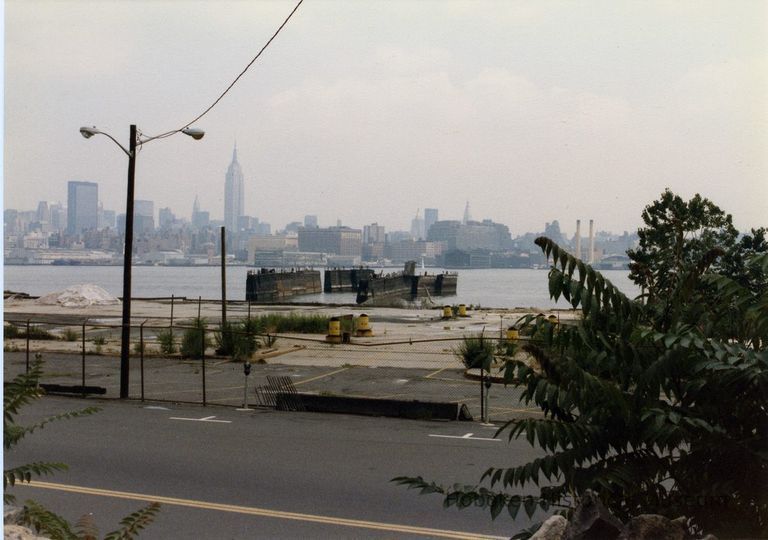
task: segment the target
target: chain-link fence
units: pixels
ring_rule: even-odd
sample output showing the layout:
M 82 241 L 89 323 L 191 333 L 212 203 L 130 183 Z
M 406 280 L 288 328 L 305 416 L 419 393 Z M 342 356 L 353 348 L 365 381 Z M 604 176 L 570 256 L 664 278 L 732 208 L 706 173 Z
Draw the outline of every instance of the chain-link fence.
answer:
M 468 366 L 461 353 L 465 338 L 413 339 L 356 338 L 354 321 L 341 321 L 339 335 L 307 334 L 267 331 L 248 316 L 224 325 L 196 319 L 177 322 L 151 320 L 131 326 L 128 374 L 128 394 L 133 399 L 211 404 L 239 407 L 274 405 L 275 380 L 289 381 L 291 389 L 301 394 L 463 404 L 474 418 L 501 421 L 517 416 L 538 413 L 520 402 L 520 389 L 502 384 L 500 363 L 493 366 L 489 372 Z M 41 319 L 6 319 L 4 338 L 6 380 L 26 370 L 39 354 L 45 362 L 42 382 L 49 391 L 116 398 L 120 395 L 121 372 L 121 325 L 98 320 L 48 317 Z M 509 352 L 510 342 L 500 337 L 483 337 L 497 359 Z M 250 366 L 249 374 L 244 373 L 246 361 Z M 331 333 L 333 324 L 323 320 Z

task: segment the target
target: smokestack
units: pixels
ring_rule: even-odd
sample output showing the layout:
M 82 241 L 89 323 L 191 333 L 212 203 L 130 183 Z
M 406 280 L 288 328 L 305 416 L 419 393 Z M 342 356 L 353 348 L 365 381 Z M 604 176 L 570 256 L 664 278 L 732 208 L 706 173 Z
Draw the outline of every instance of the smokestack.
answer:
M 594 261 L 594 221 L 590 218 L 589 225 L 589 252 L 588 261 L 591 265 Z
M 577 220 L 576 223 L 575 256 L 580 259 L 581 259 L 581 247 L 580 224 L 580 220 Z

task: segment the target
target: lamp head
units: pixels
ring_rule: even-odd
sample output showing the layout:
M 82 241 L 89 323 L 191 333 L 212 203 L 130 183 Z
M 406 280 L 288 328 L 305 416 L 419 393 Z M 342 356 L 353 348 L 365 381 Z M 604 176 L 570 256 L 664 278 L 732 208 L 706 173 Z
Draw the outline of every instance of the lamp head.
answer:
M 87 139 L 95 135 L 96 134 L 101 133 L 94 127 L 85 127 L 85 126 L 80 128 L 80 132 L 83 137 Z
M 205 133 L 203 130 L 197 128 L 188 127 L 181 129 L 182 133 L 186 134 L 196 140 L 200 140 L 204 137 Z

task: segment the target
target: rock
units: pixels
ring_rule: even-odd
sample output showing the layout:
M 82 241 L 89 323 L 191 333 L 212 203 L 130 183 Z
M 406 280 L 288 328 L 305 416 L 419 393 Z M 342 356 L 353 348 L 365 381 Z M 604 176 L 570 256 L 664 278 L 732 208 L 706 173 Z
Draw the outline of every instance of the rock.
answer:
M 591 490 L 587 490 L 582 496 L 569 522 L 564 538 L 568 540 L 617 540 L 624 531 L 623 523 L 614 516 L 610 512 L 599 500 Z
M 699 540 L 718 540 L 718 539 L 715 535 L 709 534 L 706 535 L 706 536 Z
M 3 523 L 7 525 L 16 525 L 20 523 L 20 519 L 22 512 L 22 508 L 10 505 L 4 505 L 4 516 Z
M 560 515 L 555 515 L 544 521 L 536 533 L 530 537 L 530 540 L 561 540 L 564 538 L 566 529 L 568 525 L 566 518 Z
M 685 530 L 682 524 L 678 521 L 673 521 L 661 515 L 649 514 L 643 514 L 634 517 L 627 523 L 622 540 L 682 540 L 685 536 Z
M 4 540 L 50 540 L 50 538 L 38 536 L 31 530 L 25 527 L 18 525 L 4 525 Z

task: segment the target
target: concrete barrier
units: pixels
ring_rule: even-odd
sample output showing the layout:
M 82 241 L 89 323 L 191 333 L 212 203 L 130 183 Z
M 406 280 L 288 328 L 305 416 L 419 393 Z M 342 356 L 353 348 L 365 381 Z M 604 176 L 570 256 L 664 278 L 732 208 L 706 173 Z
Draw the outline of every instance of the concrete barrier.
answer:
M 355 397 L 331 396 L 303 393 L 298 394 L 306 411 L 315 412 L 336 413 L 394 417 L 414 419 L 454 420 L 472 420 L 472 417 L 466 405 L 457 403 L 412 401 Z M 281 401 L 289 398 L 294 399 L 296 395 L 290 396 L 279 392 L 276 397 L 279 410 Z

